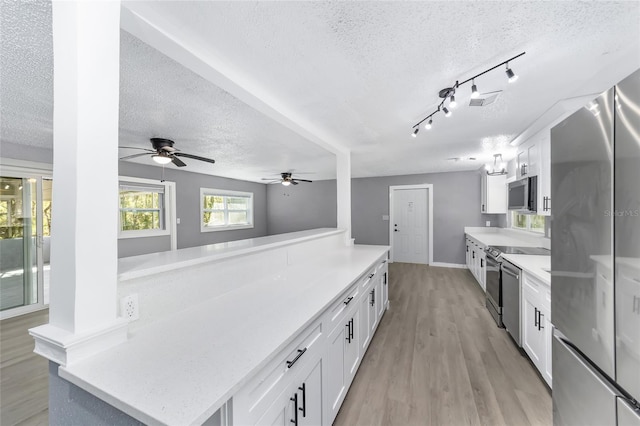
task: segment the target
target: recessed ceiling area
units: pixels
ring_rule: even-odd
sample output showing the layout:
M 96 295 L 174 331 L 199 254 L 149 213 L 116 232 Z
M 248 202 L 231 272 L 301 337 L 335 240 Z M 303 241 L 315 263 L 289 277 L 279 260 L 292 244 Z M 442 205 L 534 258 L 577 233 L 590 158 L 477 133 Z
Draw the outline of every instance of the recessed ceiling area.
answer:
M 149 137 L 171 138 L 182 151 L 216 159 L 214 166 L 189 160 L 187 170 L 253 181 L 290 169 L 315 173 L 310 179 L 335 178 L 334 155 L 315 143 L 319 141 L 351 150 L 353 177 L 382 176 L 477 169 L 499 152 L 508 161 L 516 150 L 509 143 L 557 118 L 563 110 L 558 104 L 601 92 L 640 67 L 640 2 L 172 2 L 124 1 L 121 38 L 121 104 L 119 144 L 150 148 Z M 3 2 L 0 32 L 2 61 L 1 141 L 50 148 L 52 139 L 52 75 L 51 4 L 46 2 Z M 528 53 L 509 65 L 521 78 L 509 85 L 502 67 L 475 80 L 481 93 L 502 91 L 496 101 L 483 107 L 469 107 L 470 83 L 455 93 L 459 104 L 449 119 L 437 113 L 431 130 L 421 129 L 416 139 L 411 137 L 412 126 L 434 110 L 440 101 L 437 92 L 523 51 Z M 127 16 L 134 16 L 164 35 L 164 39 L 142 37 Z M 276 113 L 269 115 L 255 105 L 263 103 Z M 197 58 L 198 67 L 181 58 Z M 477 160 L 452 161 L 446 159 L 471 157 Z M 146 157 L 137 161 L 154 164 Z M 133 152 L 120 150 L 121 157 Z

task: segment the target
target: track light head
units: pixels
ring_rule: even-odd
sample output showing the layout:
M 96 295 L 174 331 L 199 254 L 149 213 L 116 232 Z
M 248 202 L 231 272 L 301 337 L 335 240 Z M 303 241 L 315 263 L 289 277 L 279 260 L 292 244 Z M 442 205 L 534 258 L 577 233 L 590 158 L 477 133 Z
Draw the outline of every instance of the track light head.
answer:
M 430 120 L 425 124 L 425 129 L 430 130 L 432 127 L 432 119 L 428 119 Z
M 442 109 L 445 115 L 445 117 L 450 117 L 451 115 L 451 111 L 449 111 L 446 107 L 442 107 L 444 108 Z
M 453 93 L 450 97 L 449 103 L 449 107 L 453 109 L 454 108 L 457 106 L 457 103 L 455 99 L 455 95 Z
M 479 96 L 479 92 L 476 85 L 474 80 L 472 80 L 472 89 L 471 98 L 474 99 L 478 98 Z
M 415 128 L 415 129 L 412 134 L 412 137 L 416 138 L 419 131 L 419 128 Z
M 512 71 L 507 62 L 506 67 L 506 71 L 505 71 L 508 78 L 509 83 L 515 82 L 518 78 L 518 76 Z

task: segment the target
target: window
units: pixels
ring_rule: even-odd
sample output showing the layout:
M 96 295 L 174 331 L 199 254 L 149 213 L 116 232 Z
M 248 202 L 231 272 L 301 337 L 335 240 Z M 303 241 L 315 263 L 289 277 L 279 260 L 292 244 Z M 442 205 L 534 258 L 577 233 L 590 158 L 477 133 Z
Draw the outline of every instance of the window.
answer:
M 201 188 L 200 198 L 201 208 L 201 232 L 253 228 L 253 193 L 221 190 L 205 188 Z
M 515 211 L 511 211 L 511 228 L 524 230 L 534 232 L 541 233 L 545 233 L 545 218 L 541 215 L 537 215 L 521 214 Z
M 167 204 L 167 195 L 169 191 L 167 183 L 161 183 L 144 179 L 130 178 L 121 178 L 119 185 L 119 237 L 124 238 L 169 235 L 169 222 Z

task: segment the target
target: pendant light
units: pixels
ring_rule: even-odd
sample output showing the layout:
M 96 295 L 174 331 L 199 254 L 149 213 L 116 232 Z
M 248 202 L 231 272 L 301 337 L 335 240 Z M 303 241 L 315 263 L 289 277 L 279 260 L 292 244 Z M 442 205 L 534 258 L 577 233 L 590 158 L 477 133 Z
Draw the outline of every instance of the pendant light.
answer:
M 494 160 L 493 165 L 487 163 L 486 168 L 487 174 L 491 176 L 506 175 L 507 173 L 506 169 L 506 165 L 503 160 L 501 154 L 494 154 Z M 498 163 L 498 158 L 500 159 Z

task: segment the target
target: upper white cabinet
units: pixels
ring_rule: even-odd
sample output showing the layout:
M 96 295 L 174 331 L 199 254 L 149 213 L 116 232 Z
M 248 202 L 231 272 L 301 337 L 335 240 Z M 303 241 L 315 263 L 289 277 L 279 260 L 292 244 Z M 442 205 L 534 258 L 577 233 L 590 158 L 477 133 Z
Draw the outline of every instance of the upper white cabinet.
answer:
M 481 184 L 481 212 L 488 214 L 507 214 L 507 186 L 506 182 L 507 176 L 504 175 L 491 176 L 482 171 Z
M 538 174 L 539 158 L 539 147 L 537 141 L 526 143 L 518 147 L 518 150 L 516 156 L 516 178 L 518 179 L 526 177 L 534 176 Z
M 550 144 L 550 133 L 547 131 L 544 138 L 540 141 L 539 146 L 540 159 L 538 173 L 538 189 L 537 214 L 548 216 L 551 214 L 551 161 L 550 157 L 551 153 Z

